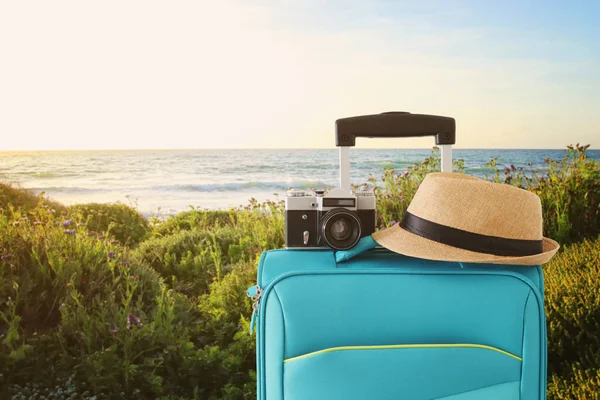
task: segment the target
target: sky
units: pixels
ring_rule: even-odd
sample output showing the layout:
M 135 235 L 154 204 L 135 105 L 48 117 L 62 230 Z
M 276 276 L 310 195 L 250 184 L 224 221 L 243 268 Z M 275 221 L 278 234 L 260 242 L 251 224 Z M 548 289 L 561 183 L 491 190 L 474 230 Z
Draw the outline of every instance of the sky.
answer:
M 335 119 L 391 111 L 450 116 L 457 120 L 457 148 L 561 148 L 577 142 L 600 149 L 600 0 L 545 0 L 513 1 L 471 0 L 369 1 L 347 0 L 190 0 L 16 1 L 0 0 L 0 150 L 208 148 L 334 148 Z M 411 139 L 357 139 L 357 147 L 428 148 L 434 144 L 431 138 Z

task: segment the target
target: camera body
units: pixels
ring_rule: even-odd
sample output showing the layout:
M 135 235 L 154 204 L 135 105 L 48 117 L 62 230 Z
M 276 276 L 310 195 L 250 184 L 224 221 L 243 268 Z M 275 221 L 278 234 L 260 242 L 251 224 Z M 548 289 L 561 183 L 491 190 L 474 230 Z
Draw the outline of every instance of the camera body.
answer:
M 376 217 L 376 203 L 373 191 L 364 186 L 357 190 L 349 192 L 340 188 L 331 189 L 327 194 L 323 189 L 312 192 L 291 189 L 286 192 L 285 207 L 285 231 L 286 247 L 296 249 L 331 248 L 335 250 L 344 250 L 353 247 L 362 237 L 370 235 L 375 231 Z

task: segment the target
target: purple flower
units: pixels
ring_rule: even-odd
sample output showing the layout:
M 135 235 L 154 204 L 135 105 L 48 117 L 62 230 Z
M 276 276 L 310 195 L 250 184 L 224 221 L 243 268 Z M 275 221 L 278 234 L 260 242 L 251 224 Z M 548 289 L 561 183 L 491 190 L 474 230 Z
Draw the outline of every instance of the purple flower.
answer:
M 73 221 L 71 220 L 67 220 L 62 223 L 63 228 L 64 227 L 68 227 L 72 225 L 73 223 Z
M 118 332 L 119 331 L 118 327 L 115 326 L 114 329 L 111 329 L 110 332 L 114 334 Z
M 131 329 L 131 320 L 133 319 L 136 325 L 136 326 L 141 328 L 143 325 L 138 317 L 131 313 L 129 313 L 127 317 L 127 329 Z
M 113 252 L 108 252 L 108 254 L 107 255 L 109 259 L 115 259 L 117 258 L 117 254 Z
M 12 255 L 10 254 L 4 254 L 6 255 L 2 255 L 0 258 L 2 260 L 6 260 L 12 257 Z
M 397 224 L 397 222 L 396 221 L 392 221 L 390 225 L 391 226 L 393 226 Z
M 65 229 L 64 232 L 66 234 L 74 235 L 76 234 L 76 230 L 74 229 Z
M 405 171 L 402 176 L 404 177 L 408 176 L 409 172 L 407 171 Z

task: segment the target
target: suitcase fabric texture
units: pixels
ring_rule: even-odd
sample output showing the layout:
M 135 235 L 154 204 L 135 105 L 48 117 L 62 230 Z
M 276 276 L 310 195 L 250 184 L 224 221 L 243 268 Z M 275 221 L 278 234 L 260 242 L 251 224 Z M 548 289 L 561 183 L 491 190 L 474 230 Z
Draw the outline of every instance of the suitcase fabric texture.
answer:
M 544 284 L 541 267 L 528 267 L 431 261 L 403 256 L 384 249 L 373 249 L 343 263 L 336 263 L 333 250 L 302 250 L 281 249 L 264 252 L 259 261 L 258 286 L 250 289 L 257 305 L 255 319 L 257 355 L 257 391 L 259 400 L 359 399 L 530 400 L 545 399 L 547 354 L 545 315 L 543 301 Z

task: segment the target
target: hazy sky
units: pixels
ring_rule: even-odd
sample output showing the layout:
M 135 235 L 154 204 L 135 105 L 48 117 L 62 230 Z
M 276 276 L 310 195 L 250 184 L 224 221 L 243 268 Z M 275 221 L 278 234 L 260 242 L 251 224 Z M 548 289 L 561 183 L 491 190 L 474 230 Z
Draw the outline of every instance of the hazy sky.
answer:
M 593 148 L 600 148 L 600 1 L 571 0 L 517 1 L 468 0 L 408 1 L 303 0 L 87 1 L 19 1 L 0 0 L 0 150 L 26 149 L 197 148 L 245 148 L 334 147 L 334 122 L 336 118 L 394 110 L 451 116 L 457 119 L 457 148 L 561 148 L 570 143 L 591 143 Z M 433 139 L 402 140 L 358 140 L 358 147 L 431 147 Z

